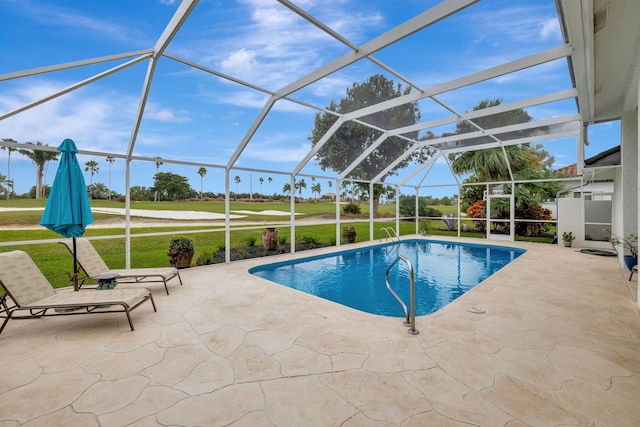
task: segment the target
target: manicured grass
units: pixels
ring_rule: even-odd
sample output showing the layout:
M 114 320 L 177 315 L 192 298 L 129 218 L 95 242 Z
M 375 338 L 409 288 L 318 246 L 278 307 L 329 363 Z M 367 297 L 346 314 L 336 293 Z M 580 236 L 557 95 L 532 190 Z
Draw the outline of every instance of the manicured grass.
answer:
M 189 227 L 189 230 L 161 229 L 156 228 L 136 229 L 131 240 L 131 266 L 136 268 L 167 266 L 169 265 L 166 253 L 171 238 L 182 234 L 192 239 L 195 247 L 194 264 L 198 256 L 205 251 L 215 253 L 224 243 L 224 233 L 222 227 L 218 231 L 186 234 L 185 231 L 197 229 L 202 227 Z M 53 232 L 45 230 L 14 230 L 2 232 L 3 241 L 22 241 L 46 239 L 53 239 L 51 242 L 16 246 L 0 246 L 0 252 L 20 249 L 28 252 L 43 273 L 55 287 L 68 286 L 69 282 L 67 273 L 73 270 L 72 257 L 66 248 L 57 242 L 61 237 Z M 119 238 L 92 240 L 93 244 L 104 260 L 112 268 L 125 268 L 125 238 Z M 335 225 L 318 225 L 296 227 L 296 239 L 299 243 L 306 235 L 315 236 L 319 242 L 330 243 L 335 242 Z M 250 236 L 256 237 L 257 245 L 260 245 L 263 227 L 250 230 L 231 230 L 231 247 L 244 246 Z M 123 229 L 93 229 L 87 231 L 86 236 L 111 236 L 125 233 Z M 358 234 L 356 241 L 369 240 L 369 223 L 352 223 Z M 401 223 L 401 235 L 413 233 L 415 226 L 411 223 Z M 135 234 L 162 232 L 171 231 L 170 235 L 135 237 Z M 381 227 L 391 226 L 391 223 L 374 223 L 374 238 L 379 238 L 378 232 Z M 280 236 L 285 236 L 290 244 L 290 230 L 287 226 L 278 228 Z
M 144 202 L 131 202 L 131 209 L 153 210 L 190 211 L 203 211 L 224 214 L 226 209 L 223 201 L 196 201 L 156 202 L 146 201 Z M 320 215 L 330 215 L 335 216 L 336 207 L 334 202 L 326 201 L 311 201 L 295 204 L 295 210 L 299 217 L 306 217 Z M 230 201 L 230 211 L 250 210 L 256 212 L 271 210 L 290 212 L 290 202 L 256 202 Z M 38 224 L 42 213 L 41 211 L 20 211 L 18 212 L 0 212 L 0 227 L 4 224 Z M 0 200 L 0 207 L 33 208 L 39 207 L 44 208 L 47 200 L 23 199 L 14 200 Z M 249 215 L 240 220 L 249 221 L 277 221 L 288 220 L 290 216 L 272 215 Z M 125 208 L 125 203 L 113 200 L 91 200 L 92 207 Z M 379 205 L 378 216 L 383 217 L 395 216 L 395 205 Z M 360 204 L 362 215 L 369 216 L 369 204 Z M 94 214 L 94 219 L 111 217 L 109 214 Z
M 184 222 L 177 222 L 173 227 L 131 228 L 131 266 L 135 268 L 169 266 L 166 251 L 172 237 L 184 235 L 192 239 L 196 250 L 192 266 L 203 252 L 214 253 L 225 246 L 224 228 L 220 226 L 184 226 Z M 70 285 L 67 273 L 72 271 L 72 258 L 64 246 L 57 243 L 62 237 L 44 228 L 40 230 L 3 230 L 0 234 L 0 242 L 47 240 L 51 242 L 13 246 L 0 246 L 0 253 L 19 248 L 29 253 L 39 267 L 56 288 Z M 85 232 L 86 237 L 113 236 L 110 238 L 91 241 L 110 268 L 125 268 L 125 249 L 124 228 L 115 228 L 90 228 Z M 133 209 L 157 209 L 206 211 L 224 213 L 224 201 L 194 201 L 190 202 L 132 202 Z M 310 239 L 327 244 L 336 244 L 336 229 L 334 224 L 296 226 L 296 242 Z M 18 212 L 0 212 L 0 230 L 3 224 L 18 224 L 25 225 L 38 224 L 41 216 L 41 211 L 22 211 Z M 335 218 L 335 204 L 331 202 L 296 203 L 296 212 L 305 213 L 310 217 L 321 215 L 325 218 Z M 245 246 L 250 239 L 261 245 L 263 226 L 246 226 L 253 229 L 231 230 L 231 248 Z M 274 210 L 289 211 L 289 202 L 231 202 L 231 210 Z M 342 219 L 355 227 L 357 233 L 356 242 L 369 240 L 368 205 L 362 204 L 362 215 L 359 219 L 352 216 L 347 216 Z M 46 200 L 25 199 L 21 200 L 0 201 L 0 207 L 44 207 Z M 441 220 L 430 220 L 431 226 L 430 235 L 440 235 L 457 236 L 457 231 L 448 231 Z M 373 240 L 380 239 L 382 226 L 395 228 L 395 221 L 375 221 Z M 250 215 L 246 220 L 287 221 L 289 216 Z M 400 235 L 414 234 L 416 230 L 414 221 L 400 221 Z M 123 203 L 115 201 L 92 201 L 92 206 L 111 207 L 124 207 Z M 278 226 L 279 235 L 289 243 L 291 234 L 289 225 Z M 395 215 L 395 205 L 380 205 L 380 216 Z M 456 213 L 456 206 L 435 206 L 444 214 Z M 462 234 L 466 237 L 485 238 L 483 233 L 469 232 Z M 242 221 L 234 221 L 234 227 L 242 227 Z M 96 220 L 109 215 L 95 214 Z M 167 233 L 159 236 L 147 236 L 155 233 Z M 471 220 L 462 221 L 473 227 Z M 213 231 L 199 232 L 204 229 Z

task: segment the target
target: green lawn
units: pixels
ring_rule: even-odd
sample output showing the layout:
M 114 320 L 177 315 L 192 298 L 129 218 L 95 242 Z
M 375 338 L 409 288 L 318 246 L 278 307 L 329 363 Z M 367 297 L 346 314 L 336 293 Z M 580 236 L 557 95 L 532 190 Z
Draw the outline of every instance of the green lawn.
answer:
M 194 264 L 199 255 L 206 251 L 214 253 L 224 245 L 224 229 L 220 227 L 217 231 L 186 233 L 203 227 L 185 227 L 180 229 L 148 228 L 135 229 L 131 241 L 131 266 L 140 268 L 165 266 L 169 265 L 166 253 L 171 238 L 182 234 L 192 239 L 195 247 Z M 14 230 L 2 232 L 2 240 L 6 242 L 48 239 L 52 242 L 14 246 L 1 246 L 0 252 L 14 250 L 18 248 L 29 253 L 39 267 L 56 288 L 69 285 L 67 272 L 72 272 L 72 258 L 67 249 L 56 241 L 62 238 L 53 232 L 42 230 Z M 110 268 L 125 268 L 125 240 L 123 236 L 110 239 L 101 239 L 91 241 Z M 296 241 L 300 242 L 307 236 L 313 237 L 316 241 L 326 243 L 336 243 L 335 225 L 296 226 Z M 261 245 L 262 227 L 249 230 L 231 230 L 231 248 L 246 245 L 249 238 L 255 239 L 257 245 Z M 115 236 L 124 234 L 124 229 L 89 229 L 84 236 Z M 357 233 L 356 241 L 369 240 L 369 223 L 353 223 Z M 414 233 L 415 227 L 413 223 L 403 222 L 401 226 L 401 235 Z M 278 227 L 279 235 L 290 243 L 290 228 L 286 226 Z M 379 238 L 379 228 L 390 226 L 388 222 L 374 224 L 374 238 Z M 168 235 L 148 236 L 143 234 L 167 231 Z
M 19 248 L 28 252 L 42 271 L 56 288 L 69 285 L 68 272 L 72 272 L 72 258 L 64 246 L 56 242 L 62 237 L 44 228 L 37 230 L 2 230 L 3 225 L 12 224 L 28 225 L 39 224 L 42 211 L 23 211 L 19 212 L 0 212 L 0 242 L 50 240 L 42 243 L 20 245 Z M 170 239 L 181 234 L 192 238 L 195 248 L 194 262 L 204 251 L 214 253 L 224 247 L 225 235 L 223 226 L 183 226 L 184 222 L 176 222 L 176 226 L 164 227 L 132 228 L 131 267 L 156 267 L 169 265 L 166 253 Z M 125 228 L 90 228 L 85 233 L 86 237 L 112 236 L 107 239 L 100 239 L 91 241 L 110 268 L 125 268 Z M 224 213 L 224 201 L 192 201 L 188 202 L 134 202 L 131 209 L 186 210 Z M 336 244 L 336 225 L 296 226 L 296 241 L 300 242 L 306 238 L 329 244 Z M 244 246 L 251 239 L 261 246 L 262 226 L 242 225 L 242 221 L 234 221 L 234 227 L 244 229 L 231 231 L 231 247 Z M 304 213 L 308 217 L 335 217 L 335 204 L 331 202 L 296 203 L 296 212 Z M 231 201 L 231 210 L 250 210 L 254 211 L 271 210 L 289 211 L 289 202 L 239 202 Z M 359 221 L 348 225 L 353 225 L 357 232 L 356 242 L 369 240 L 368 205 L 362 204 L 362 215 L 358 217 L 349 216 L 343 217 L 343 221 Z M 22 199 L 18 200 L 0 200 L 0 207 L 19 207 L 23 208 L 44 207 L 46 200 Z M 457 235 L 457 231 L 448 231 L 442 220 L 430 220 L 430 235 Z M 288 221 L 289 216 L 250 215 L 243 220 L 249 221 Z M 414 234 L 416 230 L 414 221 L 400 221 L 400 235 Z M 385 227 L 395 227 L 395 222 L 377 221 L 374 225 L 374 239 L 380 238 L 380 228 Z M 395 205 L 380 205 L 379 217 L 395 216 Z M 123 203 L 115 201 L 95 201 L 90 202 L 93 206 L 108 207 L 124 207 Z M 279 235 L 290 243 L 290 226 L 278 226 Z M 456 213 L 456 206 L 435 206 L 444 214 Z M 463 236 L 483 238 L 483 233 L 467 232 Z M 17 246 L 0 246 L 0 252 L 15 250 Z M 95 220 L 111 216 L 104 214 L 95 214 Z M 156 233 L 165 233 L 158 236 L 148 236 Z M 463 220 L 473 228 L 471 221 Z
M 223 201 L 196 201 L 160 202 L 144 201 L 144 202 L 131 202 L 131 209 L 155 210 L 192 211 L 203 211 L 224 214 L 226 209 Z M 230 201 L 230 211 L 248 210 L 257 212 L 271 210 L 290 212 L 290 202 L 254 202 Z M 296 213 L 303 214 L 302 216 L 335 215 L 335 203 L 328 201 L 311 201 L 295 204 Z M 42 211 L 21 211 L 19 212 L 0 212 L 0 227 L 4 224 L 38 224 Z M 14 200 L 0 200 L 0 208 L 8 207 L 25 208 L 44 208 L 47 200 L 23 199 Z M 241 220 L 254 221 L 276 221 L 287 220 L 289 216 L 271 215 L 249 215 Z M 113 200 L 91 200 L 92 207 L 125 208 L 125 203 Z M 378 217 L 395 217 L 395 205 L 380 205 L 378 211 Z M 360 204 L 362 215 L 369 216 L 369 204 Z M 94 214 L 95 219 L 111 217 L 110 214 Z

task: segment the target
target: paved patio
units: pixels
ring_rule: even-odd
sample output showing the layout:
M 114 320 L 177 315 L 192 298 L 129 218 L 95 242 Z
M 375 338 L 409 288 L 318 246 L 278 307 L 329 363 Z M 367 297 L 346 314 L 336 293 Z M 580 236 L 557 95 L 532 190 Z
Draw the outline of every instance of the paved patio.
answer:
M 469 426 L 635 426 L 640 425 L 640 317 L 635 294 L 636 278 L 630 283 L 615 259 L 584 254 L 564 247 L 516 243 L 528 252 L 468 293 L 435 314 L 417 318 L 418 336 L 410 336 L 400 319 L 370 315 L 250 276 L 246 270 L 253 265 L 275 261 L 274 257 L 182 270 L 184 287 L 174 283 L 168 297 L 161 285 L 151 285 L 159 312 L 143 306 L 131 314 L 136 330 L 131 332 L 123 314 L 10 321 L 0 338 L 0 426 L 123 426 L 127 425 L 218 426 Z M 482 307 L 484 314 L 469 313 L 468 307 Z M 308 257 L 304 252 L 285 257 Z

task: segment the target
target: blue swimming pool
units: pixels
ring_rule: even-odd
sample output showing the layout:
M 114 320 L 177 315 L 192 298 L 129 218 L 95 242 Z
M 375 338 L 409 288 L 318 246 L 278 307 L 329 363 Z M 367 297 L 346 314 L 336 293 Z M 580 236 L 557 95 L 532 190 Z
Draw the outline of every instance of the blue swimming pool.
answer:
M 385 272 L 398 255 L 402 255 L 412 263 L 415 275 L 416 316 L 432 313 L 451 302 L 524 253 L 522 249 L 486 245 L 415 239 L 340 252 L 254 267 L 248 271 L 253 275 L 369 313 L 391 316 L 404 317 L 404 311 L 385 286 Z M 390 284 L 408 305 L 409 277 L 407 265 L 400 261 L 390 271 Z

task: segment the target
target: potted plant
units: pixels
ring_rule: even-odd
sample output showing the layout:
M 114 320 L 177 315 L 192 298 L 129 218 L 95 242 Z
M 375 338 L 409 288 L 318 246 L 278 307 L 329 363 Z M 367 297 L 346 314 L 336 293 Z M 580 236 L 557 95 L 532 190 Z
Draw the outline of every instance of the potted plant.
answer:
M 419 230 L 421 235 L 425 236 L 429 234 L 430 233 L 431 225 L 430 221 L 428 220 L 421 220 L 419 224 Z
M 343 243 L 354 243 L 355 241 L 356 235 L 356 231 L 354 227 L 352 226 L 344 226 L 343 229 L 342 233 Z
M 278 240 L 278 233 L 275 227 L 265 227 L 267 228 L 263 231 L 263 235 L 262 239 L 265 250 L 275 250 Z
M 627 267 L 630 271 L 637 263 L 638 253 L 638 236 L 635 234 L 630 234 L 624 238 L 621 238 L 610 232 L 611 236 L 609 240 L 614 249 L 617 252 L 616 246 L 621 246 L 625 252 L 624 254 L 624 260 Z
M 564 232 L 562 236 L 562 238 L 565 247 L 571 247 L 572 245 L 573 240 L 575 240 L 575 237 L 571 231 L 567 232 Z
M 192 242 L 189 238 L 183 237 L 176 237 L 171 239 L 167 253 L 168 258 L 171 265 L 179 269 L 183 268 L 187 268 L 190 266 L 194 253 L 194 247 Z

